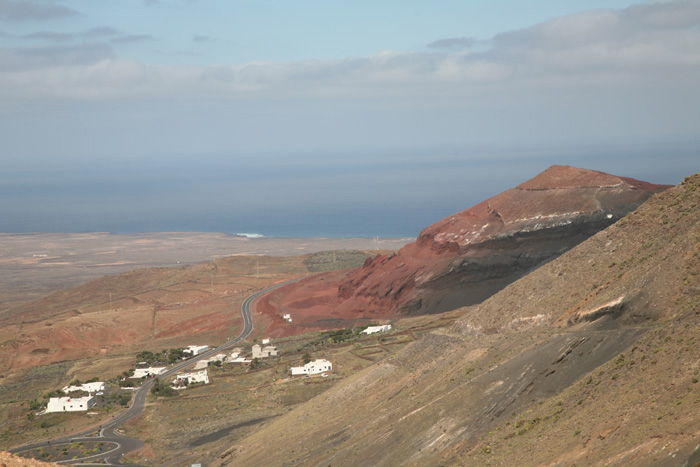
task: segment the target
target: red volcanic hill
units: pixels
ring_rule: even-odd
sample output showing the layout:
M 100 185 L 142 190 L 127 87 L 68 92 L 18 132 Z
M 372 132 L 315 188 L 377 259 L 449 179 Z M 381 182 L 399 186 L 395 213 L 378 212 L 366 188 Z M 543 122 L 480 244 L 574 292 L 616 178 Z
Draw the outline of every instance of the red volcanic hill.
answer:
M 395 254 L 377 256 L 343 277 L 328 275 L 308 279 L 281 289 L 260 305 L 275 308 L 278 313 L 291 313 L 297 324 L 318 327 L 324 321 L 330 325 L 339 325 L 333 320 L 350 320 L 441 312 L 481 302 L 502 288 L 605 228 L 636 208 L 652 195 L 670 187 L 568 166 L 552 166 L 534 178 L 470 208 L 442 220 L 424 229 L 415 242 L 408 244 Z

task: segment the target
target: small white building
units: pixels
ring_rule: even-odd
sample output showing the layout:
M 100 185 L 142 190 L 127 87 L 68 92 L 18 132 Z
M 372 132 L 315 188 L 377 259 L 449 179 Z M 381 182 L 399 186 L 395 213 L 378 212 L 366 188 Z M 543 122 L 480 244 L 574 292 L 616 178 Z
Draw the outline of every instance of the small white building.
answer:
M 94 398 L 90 396 L 84 396 L 86 397 L 74 398 L 68 397 L 50 398 L 46 409 L 46 413 L 69 412 L 88 411 L 95 403 Z
M 292 319 L 290 314 L 284 314 L 282 318 L 290 323 L 292 323 Z
M 252 358 L 266 358 L 280 355 L 279 354 L 279 350 L 274 346 L 265 346 L 264 349 L 261 345 L 257 344 L 252 346 Z
M 194 367 L 194 370 L 198 370 L 205 369 L 208 367 L 208 360 L 204 359 L 197 362 L 196 363 Z
M 251 360 L 249 360 L 242 356 L 241 356 L 234 359 L 231 359 L 227 362 L 230 363 L 241 363 L 245 364 L 247 363 L 251 363 Z
M 290 370 L 292 376 L 299 375 L 310 375 L 317 374 L 332 370 L 332 363 L 327 360 L 323 359 L 318 359 L 304 365 L 300 367 L 292 367 Z
M 199 345 L 191 345 L 189 346 L 183 350 L 183 352 L 192 355 L 190 356 L 195 356 L 200 354 L 209 350 L 209 346 L 207 345 L 197 346 Z
M 85 383 L 81 385 L 73 386 L 66 386 L 61 390 L 65 393 L 69 393 L 73 392 L 82 391 L 90 393 L 93 393 L 105 390 L 105 382 L 92 382 L 90 383 Z
M 205 369 L 200 371 L 178 374 L 174 383 L 174 385 L 180 387 L 191 384 L 198 383 L 209 384 L 208 371 Z
M 146 368 L 138 368 L 134 370 L 134 374 L 129 378 L 133 379 L 138 379 L 146 377 L 156 376 L 165 372 L 167 368 L 165 367 L 150 367 Z
M 271 342 L 269 338 L 266 338 L 262 339 L 262 345 L 267 345 L 271 343 L 269 342 Z
M 391 330 L 391 326 L 389 323 L 388 325 L 372 326 L 371 326 L 360 332 L 363 334 L 369 335 L 374 333 L 381 332 L 385 332 Z
M 242 356 L 243 349 L 239 348 L 235 348 L 231 353 L 228 359 L 229 363 L 232 360 L 239 358 Z

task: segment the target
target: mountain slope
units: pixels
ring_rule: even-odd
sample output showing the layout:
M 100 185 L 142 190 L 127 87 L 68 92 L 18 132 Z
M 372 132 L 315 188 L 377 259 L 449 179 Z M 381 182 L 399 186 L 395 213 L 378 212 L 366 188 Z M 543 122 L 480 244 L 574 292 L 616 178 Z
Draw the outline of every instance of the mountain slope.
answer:
M 315 278 L 300 282 L 277 292 L 281 311 L 290 313 L 297 318 L 296 322 L 311 321 L 321 316 L 348 319 L 363 317 L 382 317 L 439 312 L 479 303 L 507 285 L 613 223 L 634 209 L 656 192 L 663 191 L 668 187 L 583 169 L 564 166 L 552 166 L 531 180 L 427 227 L 414 242 L 407 245 L 396 254 L 377 256 L 339 280 L 335 277 Z
M 694 175 L 679 186 L 656 196 L 624 219 L 511 285 L 479 305 L 463 310 L 464 314 L 448 331 L 429 334 L 391 357 L 359 373 L 245 439 L 223 453 L 218 465 L 512 465 L 515 458 L 519 465 L 686 465 L 699 459 L 695 449 L 700 439 L 696 416 L 700 392 L 700 349 L 697 344 L 700 309 L 700 175 Z

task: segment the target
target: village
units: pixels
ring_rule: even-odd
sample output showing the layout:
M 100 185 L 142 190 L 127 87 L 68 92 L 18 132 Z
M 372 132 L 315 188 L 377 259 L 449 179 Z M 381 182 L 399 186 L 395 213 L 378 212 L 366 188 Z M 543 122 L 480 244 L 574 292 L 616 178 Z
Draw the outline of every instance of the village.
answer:
M 248 350 L 238 346 L 229 352 L 220 353 L 197 360 L 190 369 L 178 372 L 168 384 L 159 384 L 150 391 L 155 395 L 174 396 L 179 391 L 198 386 L 210 384 L 209 368 L 220 368 L 225 365 L 242 365 L 252 369 L 257 368 L 263 361 L 280 357 L 280 350 L 267 338 L 263 338 L 260 344 L 255 343 Z M 137 363 L 133 369 L 124 372 L 116 390 L 133 392 L 143 381 L 160 376 L 168 371 L 168 366 L 152 366 L 153 362 L 170 363 L 192 359 L 211 350 L 209 345 L 190 345 L 183 348 L 171 349 L 158 354 L 148 351 L 137 353 Z M 96 396 L 103 396 L 107 388 L 105 382 L 94 378 L 83 383 L 76 381 L 51 393 L 45 408 L 34 415 L 40 415 L 52 413 L 87 412 L 96 405 Z M 321 358 L 313 359 L 305 352 L 303 359 L 303 365 L 289 367 L 289 377 L 316 377 L 327 378 L 329 372 L 333 372 L 333 365 L 331 361 Z M 367 336 L 377 333 L 391 331 L 391 325 L 367 326 L 358 334 Z M 128 398 L 122 398 L 122 406 Z M 330 334 L 339 335 L 337 331 Z

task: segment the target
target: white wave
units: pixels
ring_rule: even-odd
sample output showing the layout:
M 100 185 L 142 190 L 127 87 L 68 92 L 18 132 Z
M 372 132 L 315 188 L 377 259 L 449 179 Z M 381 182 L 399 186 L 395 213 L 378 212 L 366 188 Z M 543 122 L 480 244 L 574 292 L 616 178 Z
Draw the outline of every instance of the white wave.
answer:
M 264 238 L 265 236 L 261 234 L 255 233 L 236 233 L 237 236 L 240 236 L 248 238 Z

